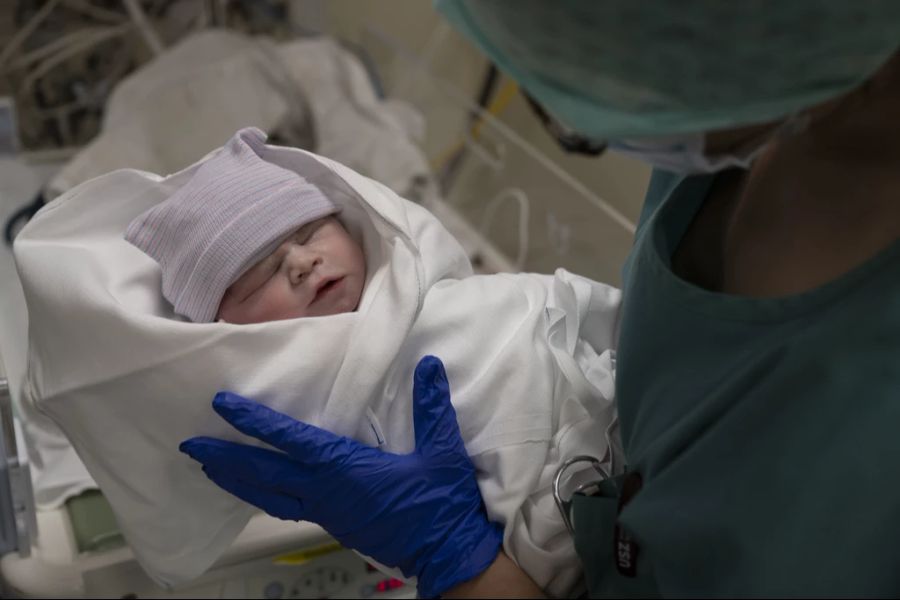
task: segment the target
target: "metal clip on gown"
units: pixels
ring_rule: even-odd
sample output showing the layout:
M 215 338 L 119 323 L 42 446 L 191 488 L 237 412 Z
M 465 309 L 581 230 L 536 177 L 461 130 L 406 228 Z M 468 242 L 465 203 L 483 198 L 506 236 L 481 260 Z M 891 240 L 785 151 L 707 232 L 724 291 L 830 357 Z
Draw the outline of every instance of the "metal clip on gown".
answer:
M 604 465 L 597 458 L 585 455 L 580 455 L 567 460 L 558 468 L 553 484 L 553 496 L 567 529 L 571 535 L 574 535 L 574 530 L 570 514 L 572 500 L 570 499 L 576 494 L 584 494 L 591 488 L 596 486 L 601 482 L 610 478 L 610 473 Z M 568 500 L 564 500 L 560 492 L 560 488 L 563 477 L 570 468 L 579 463 L 589 463 L 600 474 L 600 479 L 592 480 L 578 486 L 572 493 Z

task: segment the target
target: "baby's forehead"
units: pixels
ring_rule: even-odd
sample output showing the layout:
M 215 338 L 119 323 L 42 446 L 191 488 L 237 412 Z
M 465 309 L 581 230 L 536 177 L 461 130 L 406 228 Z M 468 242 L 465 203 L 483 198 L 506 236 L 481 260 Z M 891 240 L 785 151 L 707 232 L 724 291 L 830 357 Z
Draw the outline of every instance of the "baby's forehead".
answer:
M 326 216 L 298 227 L 279 239 L 268 248 L 263 249 L 258 260 L 254 261 L 253 263 L 242 276 L 247 274 L 255 268 L 262 265 L 267 259 L 283 252 L 288 243 L 303 242 L 309 233 L 316 229 L 333 217 Z
M 303 242 L 308 234 L 317 229 L 327 222 L 334 218 L 331 216 L 327 216 L 315 220 L 300 226 L 285 236 L 281 241 L 273 250 L 272 253 L 277 252 L 278 248 L 290 241 L 297 242 Z

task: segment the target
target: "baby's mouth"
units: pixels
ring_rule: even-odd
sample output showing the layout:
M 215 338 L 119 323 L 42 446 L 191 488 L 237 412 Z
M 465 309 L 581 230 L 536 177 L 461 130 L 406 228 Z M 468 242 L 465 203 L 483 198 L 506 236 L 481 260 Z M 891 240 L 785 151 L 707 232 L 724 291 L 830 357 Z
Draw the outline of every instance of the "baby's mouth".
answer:
M 344 276 L 339 278 L 326 280 L 317 288 L 313 302 L 314 303 L 327 296 L 338 287 L 344 281 Z

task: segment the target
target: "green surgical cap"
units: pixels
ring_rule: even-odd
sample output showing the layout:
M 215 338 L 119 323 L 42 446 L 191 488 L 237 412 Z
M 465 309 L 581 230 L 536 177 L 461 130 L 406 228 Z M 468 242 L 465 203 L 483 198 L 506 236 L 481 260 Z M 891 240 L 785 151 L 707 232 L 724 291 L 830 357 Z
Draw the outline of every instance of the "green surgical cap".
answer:
M 900 46 L 900 0 L 647 0 L 436 0 L 437 8 L 560 122 L 584 135 L 604 139 L 706 131 L 770 121 L 800 111 L 854 88 L 875 72 Z

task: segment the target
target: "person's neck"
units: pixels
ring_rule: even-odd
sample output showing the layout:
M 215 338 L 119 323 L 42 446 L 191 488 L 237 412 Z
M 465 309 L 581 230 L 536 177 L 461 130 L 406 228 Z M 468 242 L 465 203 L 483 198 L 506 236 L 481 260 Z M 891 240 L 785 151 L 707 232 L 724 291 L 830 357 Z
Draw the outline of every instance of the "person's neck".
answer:
M 900 156 L 900 52 L 861 87 L 834 101 L 825 104 L 811 111 L 811 125 L 797 136 L 796 142 L 806 156 L 819 160 L 826 160 L 848 166 L 862 166 L 868 171 L 886 166 L 896 170 Z
M 808 129 L 773 143 L 754 163 L 750 171 L 738 180 L 730 207 L 724 210 L 721 243 L 721 289 L 731 293 L 755 296 L 775 296 L 803 292 L 834 279 L 869 260 L 900 238 L 900 80 L 896 59 L 864 87 L 838 100 L 814 109 Z

